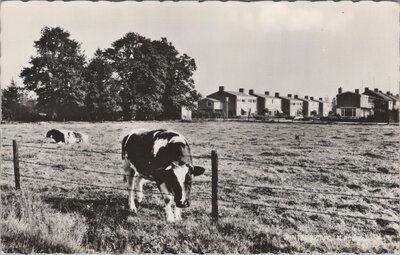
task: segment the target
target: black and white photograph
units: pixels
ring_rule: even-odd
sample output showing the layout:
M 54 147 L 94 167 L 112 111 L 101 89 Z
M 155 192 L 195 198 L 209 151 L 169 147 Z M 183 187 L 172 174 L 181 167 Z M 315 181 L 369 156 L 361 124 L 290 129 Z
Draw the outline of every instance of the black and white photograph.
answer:
M 399 185 L 400 136 L 399 123 L 400 90 L 399 5 L 397 1 L 69 1 L 4 1 L 0 3 L 1 79 L 1 194 L 0 249 L 1 253 L 78 254 L 224 254 L 363 253 L 400 254 Z

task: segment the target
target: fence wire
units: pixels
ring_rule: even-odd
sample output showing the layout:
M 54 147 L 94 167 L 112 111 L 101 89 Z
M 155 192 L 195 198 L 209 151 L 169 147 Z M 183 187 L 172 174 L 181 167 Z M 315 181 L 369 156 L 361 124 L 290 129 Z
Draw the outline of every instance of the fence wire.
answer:
M 230 181 L 219 181 L 219 183 L 224 183 L 235 186 L 240 187 L 245 187 L 265 189 L 276 190 L 283 192 L 292 193 L 306 193 L 317 194 L 330 195 L 350 197 L 355 197 L 375 199 L 394 200 L 400 200 L 400 197 L 396 197 L 374 196 L 369 195 L 351 194 L 347 193 L 333 192 L 322 190 L 313 190 L 295 189 L 279 187 L 271 186 L 264 186 L 248 184 L 239 183 Z M 69 167 L 62 165 L 54 165 L 42 163 L 32 162 L 20 160 L 19 162 L 27 164 L 31 164 L 49 167 L 52 167 L 71 170 L 76 171 L 89 172 L 109 175 L 118 176 L 126 176 L 125 174 L 119 173 L 114 173 L 103 171 L 92 170 Z M 211 183 L 211 181 L 196 181 L 193 183 Z
M 286 207 L 271 205 L 262 204 L 243 201 L 238 201 L 231 199 L 230 201 L 222 198 L 218 198 L 220 202 L 230 203 L 242 205 L 247 206 L 253 206 L 280 210 L 287 211 L 301 212 L 305 213 L 321 215 L 327 215 L 331 217 L 353 218 L 356 219 L 368 220 L 372 221 L 383 220 L 387 222 L 400 223 L 400 221 L 393 220 L 389 219 L 377 218 L 371 218 L 369 217 L 352 215 L 335 213 L 331 212 L 325 212 L 317 211 Z M 172 195 L 167 193 L 157 192 L 151 190 L 141 191 L 136 189 L 132 190 L 128 188 L 120 188 L 108 186 L 98 185 L 91 184 L 72 181 L 60 180 L 41 177 L 25 175 L 19 175 L 22 177 L 30 179 L 46 181 L 57 182 L 67 184 L 73 184 L 88 187 L 105 188 L 109 189 L 127 191 L 144 192 L 149 193 L 152 195 Z M 191 198 L 194 200 L 210 200 L 211 197 L 198 196 Z M 12 173 L 2 173 L 3 176 L 12 176 Z M 191 195 L 204 194 L 208 194 L 204 192 L 198 192 Z
M 374 199 L 395 200 L 400 200 L 400 197 L 391 197 L 379 196 L 375 196 L 356 194 L 344 193 L 336 192 L 332 192 L 324 190 L 315 190 L 295 189 L 287 188 L 271 186 L 264 186 L 248 184 L 244 184 L 235 182 L 227 181 L 220 181 L 220 183 L 224 183 L 240 187 L 246 187 L 264 189 L 276 190 L 284 192 L 293 193 L 309 193 L 313 194 L 330 195 L 349 197 L 353 197 L 368 198 Z
M 91 153 L 104 154 L 102 155 L 108 154 L 121 155 L 121 151 L 105 151 L 89 150 L 83 149 L 83 150 L 60 148 L 55 148 L 42 146 L 38 146 L 21 143 L 18 144 L 22 147 L 34 148 L 48 150 L 65 151 L 83 153 Z M 192 155 L 188 155 L 186 156 L 191 156 L 192 158 L 205 159 L 209 159 L 212 157 L 208 156 L 200 156 Z M 8 147 L 12 147 L 12 145 L 2 145 Z
M 226 157 L 218 157 L 218 160 L 234 162 L 241 162 L 258 164 L 262 165 L 281 166 L 287 166 L 304 168 L 313 169 L 325 169 L 341 171 L 345 171 L 353 173 L 369 173 L 380 174 L 395 175 L 399 175 L 399 172 L 385 172 L 369 170 L 356 170 L 327 166 L 306 165 L 300 164 L 291 164 L 279 162 L 272 162 L 251 160 L 239 159 L 232 158 Z M 96 153 L 104 155 L 106 154 L 121 155 L 121 152 L 113 151 L 107 151 L 87 150 L 85 149 L 81 150 L 61 148 L 55 148 L 42 146 L 38 146 L 27 144 L 21 143 L 23 144 L 18 144 L 23 147 L 34 148 L 48 150 L 64 151 L 84 153 Z M 193 158 L 198 159 L 211 159 L 211 156 L 205 156 L 189 155 Z M 7 147 L 12 147 L 12 145 L 1 145 Z M 291 172 L 286 174 L 292 174 Z
M 230 181 L 219 181 L 219 183 L 224 183 L 235 186 L 240 187 L 246 187 L 263 189 L 270 190 L 277 190 L 282 192 L 291 193 L 305 193 L 316 194 L 329 195 L 349 197 L 354 197 L 375 199 L 392 200 L 400 200 L 400 197 L 375 196 L 369 195 L 354 194 L 346 193 L 334 192 L 323 190 L 316 190 L 294 189 L 281 187 L 271 186 L 266 186 L 247 184 Z M 54 165 L 42 163 L 32 162 L 21 160 L 20 159 L 19 163 L 32 164 L 42 166 L 59 168 L 64 170 L 64 169 L 76 171 L 97 173 L 102 174 L 117 176 L 126 176 L 125 174 L 119 173 L 114 173 L 103 171 L 84 169 L 70 167 L 63 165 Z M 203 183 L 211 183 L 211 181 L 196 181 L 192 184 Z M 5 161 L 13 161 L 11 160 L 2 160 Z
M 222 160 L 234 162 L 244 162 L 249 163 L 249 162 L 263 165 L 282 166 L 288 166 L 304 168 L 315 169 L 325 169 L 341 171 L 346 171 L 354 173 L 371 173 L 382 174 L 395 175 L 399 175 L 399 172 L 384 172 L 378 171 L 364 170 L 360 170 L 356 171 L 349 169 L 333 167 L 325 166 L 308 165 L 292 164 L 277 162 L 269 162 L 261 161 L 249 160 L 235 159 L 224 157 L 218 157 L 218 160 Z M 290 174 L 292 173 L 287 173 Z
M 400 223 L 400 221 L 396 220 L 377 218 L 371 218 L 369 217 L 352 215 L 335 213 L 331 212 L 325 212 L 308 210 L 297 208 L 293 208 L 278 206 L 262 204 L 258 204 L 250 202 L 240 201 L 231 200 L 231 201 L 219 198 L 219 201 L 228 203 L 232 203 L 241 205 L 254 206 L 268 208 L 273 209 L 286 210 L 291 211 L 308 213 L 320 215 L 327 215 L 333 217 L 353 218 L 355 219 L 372 220 L 370 221 L 383 220 L 389 222 L 398 223 L 396 224 Z
M 57 168 L 77 171 L 85 172 L 89 172 L 102 174 L 118 176 L 126 176 L 125 174 L 121 173 L 114 173 L 110 172 L 93 170 L 83 169 L 78 168 L 70 167 L 63 165 L 60 164 L 54 165 L 43 163 L 32 162 L 28 161 L 20 160 L 19 162 L 21 163 L 38 165 L 40 166 L 44 166 Z
M 140 193 L 145 193 L 143 192 L 149 193 L 155 195 L 172 195 L 169 193 L 163 193 L 159 191 L 153 190 L 149 190 L 143 191 L 135 189 L 125 188 L 121 188 L 110 186 L 99 185 L 93 184 L 74 181 L 65 180 L 61 180 L 49 178 L 34 176 L 20 174 L 20 177 L 23 177 L 29 179 L 40 180 L 45 181 L 56 182 L 66 184 L 73 184 L 88 187 L 104 188 L 108 189 L 124 191 L 132 191 Z M 209 194 L 205 192 L 194 192 L 196 193 L 192 193 L 192 195 L 203 194 L 207 194 L 205 195 Z M 13 176 L 13 174 L 11 173 L 1 173 L 2 175 L 7 176 Z

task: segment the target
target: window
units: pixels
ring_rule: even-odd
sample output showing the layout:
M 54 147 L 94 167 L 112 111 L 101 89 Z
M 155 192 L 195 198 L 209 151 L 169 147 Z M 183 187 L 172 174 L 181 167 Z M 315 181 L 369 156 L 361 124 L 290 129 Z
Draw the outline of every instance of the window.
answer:
M 211 101 L 207 101 L 207 105 L 208 107 L 212 107 L 212 102 Z
M 355 117 L 356 115 L 356 109 L 354 108 L 341 108 L 341 116 L 348 117 Z
M 242 102 L 245 102 L 245 99 L 242 99 Z

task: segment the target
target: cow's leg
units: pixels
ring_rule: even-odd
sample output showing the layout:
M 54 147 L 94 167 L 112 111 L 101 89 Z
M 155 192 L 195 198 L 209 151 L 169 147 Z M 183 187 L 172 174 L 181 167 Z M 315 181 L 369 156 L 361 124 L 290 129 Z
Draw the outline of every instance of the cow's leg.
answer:
M 141 177 L 137 176 L 136 175 L 134 179 L 135 185 L 135 193 L 136 197 L 135 201 L 138 207 L 138 205 L 141 201 L 142 202 L 144 196 L 143 189 L 143 183 L 144 185 L 147 181 L 147 180 Z
M 165 183 L 164 183 L 159 186 L 159 188 L 165 203 L 165 209 L 166 217 L 168 222 L 173 222 L 175 219 L 174 214 L 172 209 L 172 205 L 174 197 L 171 195 L 170 195 L 168 190 L 166 187 Z
M 123 167 L 125 174 L 124 178 L 128 183 L 129 194 L 128 201 L 129 209 L 132 211 L 137 212 L 137 209 L 135 203 L 135 187 L 136 189 L 135 177 L 136 173 L 129 161 L 129 160 L 126 159 L 125 158 Z
M 129 175 L 128 177 L 129 191 L 129 196 L 128 201 L 129 209 L 134 212 L 137 213 L 137 209 L 135 203 L 135 185 L 134 176 Z

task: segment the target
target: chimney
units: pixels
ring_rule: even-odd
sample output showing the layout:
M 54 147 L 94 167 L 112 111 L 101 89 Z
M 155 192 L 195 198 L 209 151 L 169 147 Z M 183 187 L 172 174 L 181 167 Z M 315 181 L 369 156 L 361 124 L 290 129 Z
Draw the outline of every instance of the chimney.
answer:
M 298 95 L 294 95 L 294 98 L 297 99 L 298 99 Z
M 381 89 L 380 91 L 379 89 L 379 93 L 382 93 Z
M 275 97 L 279 97 L 279 93 L 277 91 L 275 94 Z
M 314 100 L 314 97 L 310 97 L 310 100 Z
M 291 99 L 292 95 L 293 94 L 288 94 L 288 98 L 289 96 Z
M 224 91 L 224 86 L 219 86 L 219 91 Z
M 365 92 L 368 92 L 369 90 L 369 88 L 367 86 L 365 89 Z
M 390 91 L 387 91 L 387 95 L 391 95 Z
M 379 91 L 378 88 L 375 88 L 374 91 L 377 92 Z
M 269 91 L 265 91 L 265 95 L 269 95 Z M 278 95 L 279 95 L 279 94 L 278 93 Z
M 244 93 L 244 89 L 243 88 L 239 88 L 239 92 Z
M 319 100 L 322 101 L 323 101 L 323 98 L 320 97 Z
M 341 94 L 342 92 L 342 88 L 340 86 L 338 89 L 338 94 Z
M 355 89 L 355 93 L 358 94 L 359 94 L 359 89 Z
M 250 89 L 249 92 L 250 95 L 253 95 L 254 94 L 254 90 L 252 89 Z
M 308 96 L 305 96 L 305 99 L 308 99 Z

